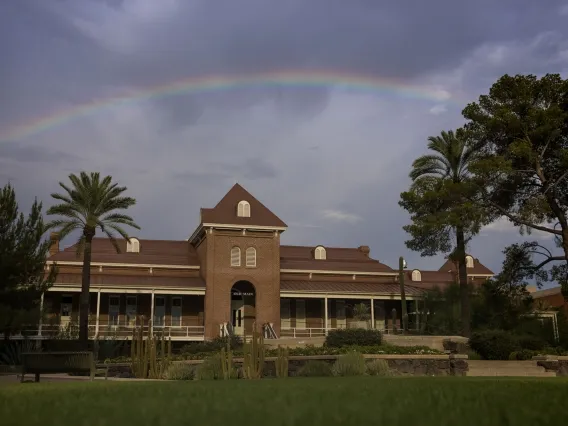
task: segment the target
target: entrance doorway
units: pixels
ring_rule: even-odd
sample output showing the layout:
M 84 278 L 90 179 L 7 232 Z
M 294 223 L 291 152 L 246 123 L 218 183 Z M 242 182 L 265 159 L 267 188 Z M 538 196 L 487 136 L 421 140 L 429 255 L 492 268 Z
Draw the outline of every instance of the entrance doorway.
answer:
M 256 297 L 254 285 L 247 281 L 239 281 L 234 284 L 231 290 L 231 313 L 230 320 L 234 333 L 239 336 L 247 335 L 252 333 L 253 324 L 256 318 L 256 310 L 255 301 Z

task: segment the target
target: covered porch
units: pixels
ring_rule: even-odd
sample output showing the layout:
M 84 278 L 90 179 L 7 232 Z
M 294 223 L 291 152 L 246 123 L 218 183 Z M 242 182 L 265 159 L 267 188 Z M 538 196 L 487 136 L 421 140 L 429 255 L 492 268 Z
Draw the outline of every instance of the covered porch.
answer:
M 145 334 L 163 334 L 172 340 L 195 341 L 204 340 L 204 290 L 188 290 L 108 288 L 91 288 L 90 297 L 89 339 L 131 339 L 135 328 L 143 327 Z M 44 313 L 42 320 L 38 327 L 36 338 L 75 338 L 78 333 L 78 325 L 80 294 L 80 288 L 58 286 L 50 289 L 42 298 L 42 309 Z
M 282 294 L 280 302 L 281 321 L 280 338 L 314 337 L 325 337 L 329 330 L 348 328 L 358 328 L 377 329 L 386 334 L 395 333 L 402 328 L 402 301 L 398 298 L 386 296 L 372 296 L 337 294 L 333 295 L 295 294 Z M 407 300 L 407 310 L 409 318 L 409 327 L 419 329 L 418 300 L 411 296 Z M 357 313 L 360 305 L 367 306 L 364 310 L 367 314 L 363 319 Z

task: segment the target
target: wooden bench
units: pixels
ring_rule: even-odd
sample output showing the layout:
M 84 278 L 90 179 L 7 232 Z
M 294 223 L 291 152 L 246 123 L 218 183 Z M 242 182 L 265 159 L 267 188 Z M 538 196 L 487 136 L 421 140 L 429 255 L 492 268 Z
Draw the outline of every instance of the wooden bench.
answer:
M 35 374 L 35 382 L 39 382 L 40 378 L 40 374 L 69 373 L 89 373 L 91 381 L 94 379 L 95 371 L 95 366 L 94 357 L 92 352 L 37 352 L 35 353 L 22 353 L 22 359 L 21 382 L 23 382 L 25 374 Z

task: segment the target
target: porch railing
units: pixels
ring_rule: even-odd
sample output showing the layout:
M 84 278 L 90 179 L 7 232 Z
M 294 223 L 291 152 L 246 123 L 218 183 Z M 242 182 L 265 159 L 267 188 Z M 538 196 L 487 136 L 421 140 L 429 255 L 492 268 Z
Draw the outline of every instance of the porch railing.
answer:
M 38 326 L 30 327 L 23 333 L 13 335 L 9 337 L 14 340 L 23 339 L 74 339 L 78 338 L 78 326 L 75 322 L 68 324 L 44 324 L 41 328 L 41 333 Z M 186 325 L 173 326 L 155 325 L 152 327 L 148 324 L 142 325 L 144 334 L 146 337 L 152 329 L 153 335 L 164 334 L 166 338 L 171 338 L 174 340 L 202 340 L 204 337 L 204 326 L 184 326 Z M 98 325 L 98 334 L 96 324 L 89 324 L 88 329 L 89 338 L 105 338 L 128 339 L 132 338 L 134 330 L 142 326 L 137 324 L 110 324 L 106 323 Z

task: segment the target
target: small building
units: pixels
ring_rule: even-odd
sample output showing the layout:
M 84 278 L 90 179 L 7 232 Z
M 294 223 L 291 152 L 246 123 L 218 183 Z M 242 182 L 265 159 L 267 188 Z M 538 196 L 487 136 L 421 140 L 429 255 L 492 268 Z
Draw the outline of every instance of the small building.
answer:
M 187 240 L 149 240 L 133 237 L 128 241 L 118 241 L 121 250 L 118 254 L 110 241 L 104 238 L 94 238 L 92 246 L 89 334 L 93 337 L 115 336 L 128 338 L 135 327 L 142 326 L 153 332 L 162 331 L 176 340 L 197 340 L 210 339 L 232 332 L 241 335 L 251 333 L 254 324 L 262 326 L 268 337 L 324 336 L 327 330 L 348 327 L 353 320 L 353 307 L 361 302 L 368 306 L 370 327 L 382 330 L 393 326 L 392 310 L 396 310 L 396 326 L 400 323 L 401 301 L 398 271 L 372 257 L 368 246 L 353 248 L 328 247 L 323 245 L 293 246 L 280 244 L 280 235 L 288 229 L 284 222 L 237 183 L 213 208 L 201 208 L 199 225 Z M 48 263 L 57 263 L 59 270 L 57 282 L 43 297 L 43 306 L 48 315 L 41 326 L 40 335 L 45 337 L 78 319 L 82 261 L 77 255 L 76 245 L 60 250 L 57 235 L 52 233 L 52 246 Z M 449 260 L 438 271 L 405 270 L 405 290 L 409 313 L 426 289 L 457 282 L 457 267 Z M 494 274 L 477 260 L 468 254 L 468 275 L 473 282 L 481 283 Z

